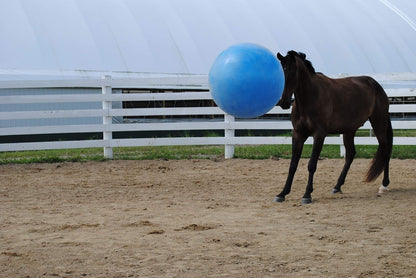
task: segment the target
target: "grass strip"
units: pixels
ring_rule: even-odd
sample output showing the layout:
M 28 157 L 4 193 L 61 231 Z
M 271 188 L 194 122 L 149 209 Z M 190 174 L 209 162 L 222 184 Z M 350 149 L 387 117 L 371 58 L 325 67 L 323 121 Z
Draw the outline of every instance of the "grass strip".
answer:
M 169 160 L 186 159 L 217 159 L 223 157 L 224 153 L 224 146 L 157 146 L 153 147 L 126 147 L 113 149 L 113 160 L 152 160 L 165 159 Z M 103 156 L 103 152 L 102 148 L 90 148 L 86 149 L 72 149 L 10 152 L 0 152 L 0 164 L 21 163 L 46 163 L 69 162 L 101 161 L 106 160 Z M 242 159 L 261 159 L 278 158 L 289 159 L 291 156 L 291 145 L 254 145 L 252 146 L 236 146 L 234 157 Z M 393 146 L 392 158 L 407 159 L 416 159 L 416 146 Z M 357 153 L 356 158 L 372 158 L 378 146 L 366 146 L 358 145 L 356 147 Z M 326 158 L 340 158 L 340 148 L 336 145 L 325 145 L 321 153 L 321 157 Z M 302 157 L 307 158 L 311 155 L 312 149 L 312 145 L 305 145 L 303 150 Z

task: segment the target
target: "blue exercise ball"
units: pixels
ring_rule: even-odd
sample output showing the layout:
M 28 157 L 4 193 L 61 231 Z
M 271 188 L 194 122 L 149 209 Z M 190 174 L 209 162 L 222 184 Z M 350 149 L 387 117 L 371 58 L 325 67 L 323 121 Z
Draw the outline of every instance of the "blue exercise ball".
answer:
M 276 105 L 282 94 L 284 87 L 284 73 L 280 63 L 277 58 L 271 51 L 264 47 L 256 44 L 248 43 L 244 43 L 231 46 L 225 50 L 217 57 L 212 66 L 209 73 L 209 85 L 210 91 L 215 102 L 222 110 L 238 118 L 254 118 L 262 115 L 268 112 Z

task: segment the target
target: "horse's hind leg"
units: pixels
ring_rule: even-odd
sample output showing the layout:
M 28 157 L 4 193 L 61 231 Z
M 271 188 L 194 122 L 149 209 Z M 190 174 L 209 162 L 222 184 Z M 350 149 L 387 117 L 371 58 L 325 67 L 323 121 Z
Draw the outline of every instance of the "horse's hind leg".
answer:
M 392 150 L 393 137 L 393 133 L 390 120 L 387 114 L 383 121 L 375 117 L 370 117 L 370 121 L 376 136 L 379 143 L 379 146 L 376 153 L 369 171 L 367 175 L 367 181 L 371 181 L 376 179 L 378 175 L 382 171 L 384 171 L 384 177 L 381 185 L 379 189 L 379 193 L 383 193 L 387 191 L 387 187 L 390 183 L 389 178 L 389 163 Z
M 331 192 L 333 194 L 338 193 L 342 193 L 341 188 L 345 181 L 346 176 L 349 170 L 354 158 L 356 154 L 355 146 L 354 144 L 354 140 L 355 132 L 350 132 L 352 133 L 347 133 L 343 134 L 343 140 L 346 152 L 345 159 L 345 163 L 342 171 L 338 179 L 337 183 Z
M 386 152 L 384 160 L 385 160 L 384 175 L 382 182 L 382 184 L 379 188 L 379 193 L 384 193 L 388 191 L 387 187 L 390 183 L 389 176 L 389 164 L 392 150 L 393 138 L 393 132 L 390 119 L 388 119 L 387 122 L 387 127 L 385 131 L 386 136 L 384 137 L 381 132 L 381 135 L 376 135 L 380 145 L 382 144 L 385 145 L 385 152 Z
M 384 177 L 382 183 L 382 184 L 379 188 L 379 189 L 378 193 L 381 194 L 385 193 L 389 190 L 388 189 L 387 185 L 388 186 L 390 182 L 389 179 L 389 162 L 387 162 L 387 164 L 384 170 Z

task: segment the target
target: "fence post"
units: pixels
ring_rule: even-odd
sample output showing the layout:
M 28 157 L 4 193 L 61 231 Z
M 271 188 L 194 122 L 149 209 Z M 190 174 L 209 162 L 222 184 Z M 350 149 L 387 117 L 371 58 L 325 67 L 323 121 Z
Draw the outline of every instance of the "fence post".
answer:
M 345 157 L 345 153 L 346 153 L 344 144 L 342 142 L 340 145 L 340 155 L 341 157 Z M 340 137 L 343 142 L 343 134 L 340 134 Z
M 103 119 L 103 125 L 104 129 L 103 134 L 103 140 L 106 141 L 111 141 L 112 139 L 112 131 L 107 131 L 109 130 L 105 127 L 109 127 L 112 123 L 112 116 L 110 112 L 110 111 L 112 107 L 112 102 L 110 101 L 106 101 L 105 98 L 102 102 L 102 108 L 104 112 Z M 113 157 L 113 150 L 111 146 L 105 146 L 104 149 L 104 157 L 110 159 L 114 158 Z M 112 94 L 112 87 L 110 86 L 103 86 L 102 89 L 102 93 L 103 95 L 107 95 Z M 107 80 L 111 79 L 111 75 L 105 75 L 101 78 Z
M 231 115 L 227 114 L 224 114 L 224 122 L 226 123 L 226 127 L 224 131 L 226 133 L 224 134 L 227 141 L 229 140 L 226 138 L 233 138 L 235 135 L 235 130 L 231 128 L 230 123 L 234 122 L 235 121 L 235 117 Z M 227 144 L 227 142 L 226 142 L 225 147 L 225 159 L 233 158 L 234 156 L 234 145 L 232 144 Z

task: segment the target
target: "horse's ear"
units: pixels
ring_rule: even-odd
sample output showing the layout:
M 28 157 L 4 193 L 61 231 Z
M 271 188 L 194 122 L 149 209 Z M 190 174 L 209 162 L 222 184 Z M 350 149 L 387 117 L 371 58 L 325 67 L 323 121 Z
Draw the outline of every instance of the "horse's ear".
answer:
M 301 52 L 299 52 L 299 56 L 304 60 L 306 59 L 306 54 L 305 54 Z
M 280 53 L 279 51 L 277 54 L 277 57 L 281 62 L 283 58 L 284 58 Z

